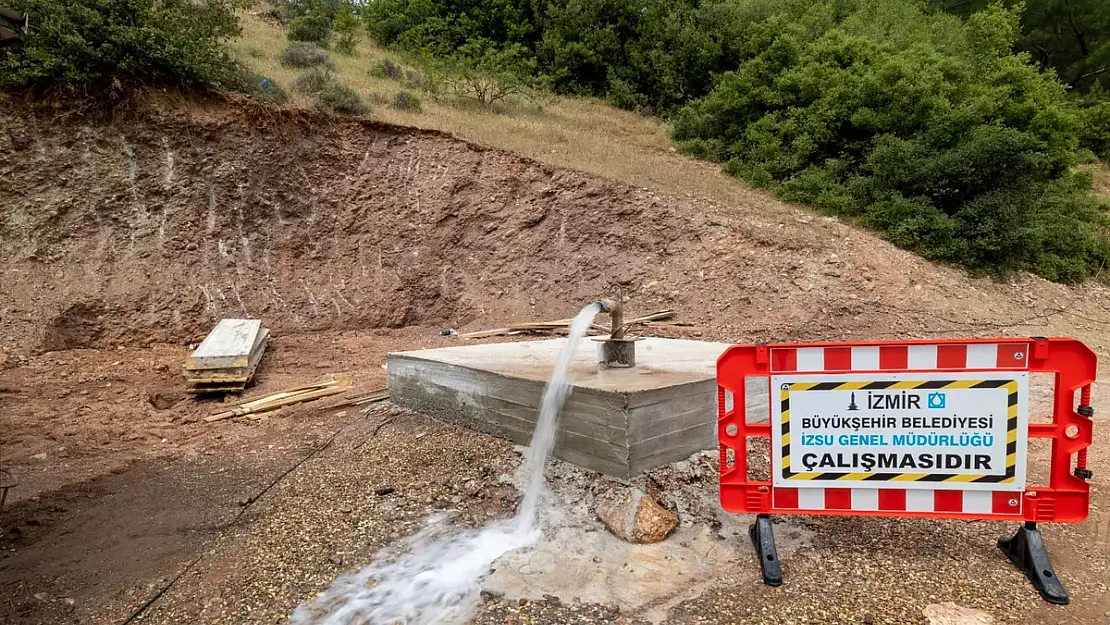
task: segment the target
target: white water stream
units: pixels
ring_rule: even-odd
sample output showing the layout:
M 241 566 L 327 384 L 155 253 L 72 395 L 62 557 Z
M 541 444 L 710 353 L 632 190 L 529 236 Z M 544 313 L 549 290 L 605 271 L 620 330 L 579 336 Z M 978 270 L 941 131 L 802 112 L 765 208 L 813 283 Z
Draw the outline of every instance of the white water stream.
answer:
M 340 577 L 324 592 L 296 609 L 290 618 L 290 625 L 462 625 L 470 617 L 479 599 L 480 584 L 490 572 L 493 562 L 506 553 L 535 543 L 540 536 L 537 520 L 537 508 L 544 485 L 544 467 L 554 445 L 558 415 L 570 391 L 568 374 L 577 347 L 601 308 L 595 303 L 585 307 L 573 320 L 566 345 L 559 354 L 551 377 L 544 390 L 538 422 L 526 457 L 529 473 L 528 485 L 516 517 L 478 530 L 462 530 L 446 526 L 441 517 L 435 518 L 421 531 L 407 539 L 401 546 L 382 550 L 367 568 Z

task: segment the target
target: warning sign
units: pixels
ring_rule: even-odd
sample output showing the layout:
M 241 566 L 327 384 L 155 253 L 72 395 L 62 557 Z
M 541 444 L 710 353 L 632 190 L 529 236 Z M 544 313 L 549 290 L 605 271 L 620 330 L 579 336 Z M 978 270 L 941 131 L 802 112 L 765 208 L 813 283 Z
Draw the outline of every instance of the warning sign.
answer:
M 846 375 L 813 374 L 771 376 L 774 485 L 796 487 L 846 487 L 987 490 L 1022 490 L 1025 485 L 1028 373 L 953 372 L 928 374 Z

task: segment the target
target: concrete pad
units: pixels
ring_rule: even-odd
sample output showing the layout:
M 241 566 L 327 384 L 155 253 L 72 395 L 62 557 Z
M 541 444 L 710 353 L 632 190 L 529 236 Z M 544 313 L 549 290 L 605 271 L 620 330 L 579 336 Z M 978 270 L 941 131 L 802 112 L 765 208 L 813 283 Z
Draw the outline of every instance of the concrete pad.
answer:
M 555 457 L 614 477 L 629 478 L 650 469 L 689 457 L 693 452 L 716 448 L 716 359 L 730 344 L 673 339 L 647 338 L 637 343 L 637 366 L 629 369 L 607 369 L 599 364 L 599 344 L 590 337 L 580 343 L 571 370 L 572 392 L 560 417 Z M 391 401 L 399 405 L 444 420 L 527 445 L 535 427 L 542 391 L 566 338 L 527 342 L 482 344 L 388 354 L 387 363 Z

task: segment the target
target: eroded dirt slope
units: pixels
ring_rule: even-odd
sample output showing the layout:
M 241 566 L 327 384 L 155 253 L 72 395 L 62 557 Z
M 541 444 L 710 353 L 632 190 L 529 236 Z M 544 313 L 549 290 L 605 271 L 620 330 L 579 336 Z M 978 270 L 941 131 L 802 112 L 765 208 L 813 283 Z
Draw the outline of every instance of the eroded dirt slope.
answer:
M 40 351 L 197 340 L 222 316 L 260 316 L 277 333 L 422 325 L 459 327 L 567 315 L 615 281 L 629 282 L 636 310 L 668 305 L 718 336 L 738 340 L 973 332 L 977 320 L 1005 326 L 1045 325 L 1045 313 L 1097 312 L 1095 288 L 1069 289 L 1025 277 L 1010 285 L 970 279 L 960 270 L 937 267 L 833 220 L 784 207 L 776 214 L 748 214 L 744 206 L 719 206 L 706 198 L 669 196 L 663 191 L 633 188 L 477 146 L 441 134 L 306 113 L 165 99 L 105 112 L 55 113 L 8 99 L 0 111 L 0 193 L 6 203 L 0 223 L 0 350 L 16 356 Z

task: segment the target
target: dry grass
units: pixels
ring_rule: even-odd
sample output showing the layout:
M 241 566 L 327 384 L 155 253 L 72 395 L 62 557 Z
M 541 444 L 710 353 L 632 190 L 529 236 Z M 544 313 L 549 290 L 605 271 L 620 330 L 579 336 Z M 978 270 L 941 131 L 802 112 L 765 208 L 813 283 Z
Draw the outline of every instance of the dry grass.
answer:
M 1110 199 L 1110 164 L 1103 162 L 1089 166 L 1089 170 L 1093 178 L 1093 189 L 1095 194 L 1101 197 Z
M 518 153 L 552 165 L 575 169 L 641 187 L 673 194 L 686 195 L 739 208 L 755 209 L 768 217 L 779 218 L 794 210 L 766 193 L 722 174 L 717 166 L 682 156 L 673 151 L 664 122 L 614 108 L 601 102 L 580 98 L 550 97 L 539 103 L 519 102 L 496 111 L 447 96 L 434 97 L 421 92 L 423 104 L 421 112 L 397 110 L 377 103 L 370 116 L 385 122 L 444 131 L 481 144 Z M 279 58 L 287 43 L 282 29 L 255 16 L 246 14 L 242 20 L 243 36 L 232 45 L 243 63 L 289 90 L 299 70 L 281 67 Z M 404 65 L 404 60 L 363 38 L 352 56 L 331 52 L 338 80 L 372 102 L 392 102 L 398 90 L 410 90 L 399 82 L 371 75 L 371 70 L 384 58 Z M 312 106 L 312 96 L 291 93 L 292 106 Z

